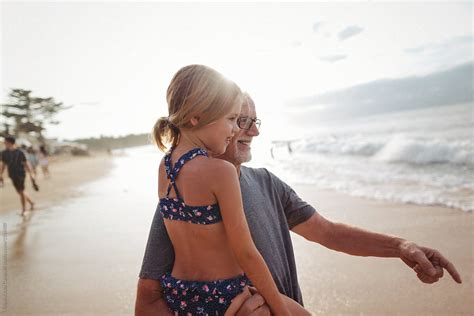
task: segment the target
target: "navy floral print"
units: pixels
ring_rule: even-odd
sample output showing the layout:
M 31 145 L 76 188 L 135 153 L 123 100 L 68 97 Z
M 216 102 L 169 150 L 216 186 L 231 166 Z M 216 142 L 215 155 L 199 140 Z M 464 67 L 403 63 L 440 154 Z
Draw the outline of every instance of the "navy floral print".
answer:
M 160 199 L 159 205 L 160 213 L 164 218 L 172 220 L 178 220 L 198 224 L 213 224 L 222 221 L 219 205 L 218 204 L 214 204 L 202 206 L 190 206 L 185 204 L 184 200 L 180 197 L 178 189 L 175 182 L 180 170 L 186 162 L 200 155 L 208 157 L 207 151 L 201 148 L 195 148 L 186 153 L 179 158 L 173 169 L 171 158 L 172 149 L 165 155 L 165 168 L 167 175 L 170 180 L 170 184 L 165 198 Z M 176 198 L 170 198 L 169 195 L 172 185 L 174 187 L 176 194 Z
M 223 315 L 230 305 L 233 298 L 242 292 L 244 287 L 251 284 L 245 274 L 233 278 L 214 281 L 191 281 L 176 279 L 169 273 L 162 276 L 161 283 L 168 307 L 180 316 L 200 315 L 209 316 Z

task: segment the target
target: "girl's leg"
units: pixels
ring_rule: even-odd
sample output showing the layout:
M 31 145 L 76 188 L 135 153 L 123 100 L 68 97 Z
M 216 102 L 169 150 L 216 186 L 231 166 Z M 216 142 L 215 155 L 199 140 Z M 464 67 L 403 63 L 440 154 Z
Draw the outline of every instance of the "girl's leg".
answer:
M 45 178 L 49 178 L 50 175 L 49 174 L 48 165 L 43 165 L 45 166 L 42 166 L 43 177 Z

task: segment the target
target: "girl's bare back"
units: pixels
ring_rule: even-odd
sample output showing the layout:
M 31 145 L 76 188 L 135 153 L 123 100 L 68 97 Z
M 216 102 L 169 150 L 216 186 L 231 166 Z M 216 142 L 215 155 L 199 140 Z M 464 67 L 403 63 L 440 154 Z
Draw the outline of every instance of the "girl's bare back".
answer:
M 243 273 L 236 260 L 229 246 L 224 225 L 221 221 L 211 225 L 202 225 L 180 221 L 164 219 L 164 222 L 175 251 L 175 260 L 172 275 L 178 279 L 205 281 L 231 278 Z M 217 176 L 214 172 L 216 165 L 224 162 L 220 160 L 206 157 L 197 157 L 185 163 L 180 170 L 175 182 L 179 192 L 179 196 L 187 206 L 208 206 L 216 204 L 217 200 L 211 189 L 213 180 Z M 159 182 L 158 191 L 160 199 L 165 198 L 170 183 L 165 170 L 164 158 L 159 166 Z M 173 186 L 169 194 L 168 198 L 178 198 Z M 175 163 L 172 156 L 173 167 Z

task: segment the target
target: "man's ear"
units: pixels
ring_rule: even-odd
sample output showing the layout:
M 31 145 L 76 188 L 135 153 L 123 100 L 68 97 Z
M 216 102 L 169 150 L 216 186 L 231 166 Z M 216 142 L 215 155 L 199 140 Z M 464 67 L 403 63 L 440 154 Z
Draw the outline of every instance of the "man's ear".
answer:
M 193 127 L 194 127 L 199 123 L 200 117 L 198 116 L 194 116 L 196 117 L 191 118 L 190 122 Z

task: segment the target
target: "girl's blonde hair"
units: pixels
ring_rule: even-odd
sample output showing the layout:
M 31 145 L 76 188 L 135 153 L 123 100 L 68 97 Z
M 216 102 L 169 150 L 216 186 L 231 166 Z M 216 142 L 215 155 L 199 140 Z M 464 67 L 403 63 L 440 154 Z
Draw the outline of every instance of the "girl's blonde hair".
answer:
M 242 103 L 243 99 L 241 90 L 235 83 L 227 79 L 214 69 L 203 65 L 190 65 L 182 68 L 175 74 L 167 90 L 167 98 L 169 117 L 160 117 L 155 124 L 153 130 L 153 137 L 157 145 L 162 151 L 166 151 L 168 143 L 174 148 L 179 141 L 180 131 L 181 128 L 199 128 L 215 121 L 219 119 L 231 111 L 234 106 Z M 194 117 L 199 117 L 198 124 L 194 126 L 190 125 L 190 120 Z

